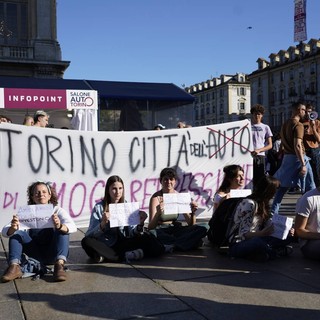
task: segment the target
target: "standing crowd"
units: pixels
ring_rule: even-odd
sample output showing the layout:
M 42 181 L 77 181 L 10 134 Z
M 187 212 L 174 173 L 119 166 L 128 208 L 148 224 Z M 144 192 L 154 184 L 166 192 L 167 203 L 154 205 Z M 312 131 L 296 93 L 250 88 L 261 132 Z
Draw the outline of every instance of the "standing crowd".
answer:
M 248 196 L 240 198 L 231 214 L 227 231 L 224 235 L 228 244 L 228 254 L 234 258 L 245 258 L 265 261 L 290 254 L 292 250 L 290 243 L 299 239 L 303 255 L 308 258 L 320 260 L 320 187 L 319 183 L 320 169 L 320 126 L 312 107 L 301 102 L 293 103 L 291 117 L 283 124 L 280 132 L 274 141 L 270 127 L 262 122 L 265 109 L 262 105 L 256 105 L 251 108 L 253 149 L 251 153 L 253 160 L 253 182 L 252 193 Z M 139 222 L 135 224 L 114 226 L 111 222 L 111 213 L 113 206 L 126 203 L 124 182 L 120 176 L 114 175 L 107 179 L 103 198 L 93 207 L 87 231 L 81 242 L 82 248 L 91 260 L 96 263 L 111 262 L 128 262 L 146 257 L 154 258 L 173 251 L 189 251 L 201 247 L 204 239 L 207 235 L 210 223 L 200 223 L 196 220 L 198 205 L 192 198 L 187 212 L 166 213 L 165 196 L 178 194 L 176 187 L 178 178 L 177 171 L 173 168 L 165 168 L 160 172 L 159 179 L 161 188 L 150 197 L 149 213 L 140 210 L 138 214 Z M 52 205 L 52 227 L 43 229 L 24 229 L 20 227 L 19 214 L 14 214 L 11 220 L 2 230 L 2 235 L 9 238 L 8 268 L 1 277 L 3 283 L 23 277 L 21 266 L 25 256 L 37 259 L 43 264 L 53 264 L 53 279 L 58 282 L 67 280 L 66 265 L 69 252 L 69 235 L 77 229 L 69 213 L 58 205 L 56 190 L 49 182 L 35 181 L 27 187 L 28 205 Z M 296 216 L 294 226 L 283 240 L 274 235 L 273 217 L 278 214 L 283 196 L 291 187 L 299 187 L 303 194 L 296 204 Z M 212 219 L 221 214 L 222 203 L 226 204 L 231 198 L 231 190 L 244 188 L 244 170 L 239 164 L 232 164 L 224 167 L 224 178 L 213 198 L 213 210 Z M 48 125 L 48 115 L 40 110 L 33 119 L 25 119 L 25 124 L 44 127 Z M 272 172 L 267 170 L 268 161 Z

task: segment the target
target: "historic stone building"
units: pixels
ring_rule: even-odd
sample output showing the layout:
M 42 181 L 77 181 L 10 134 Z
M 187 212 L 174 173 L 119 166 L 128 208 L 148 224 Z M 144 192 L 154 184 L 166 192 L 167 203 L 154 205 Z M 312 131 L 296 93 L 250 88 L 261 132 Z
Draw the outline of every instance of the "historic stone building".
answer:
M 291 103 L 300 99 L 313 104 L 317 109 L 317 104 L 319 100 L 318 80 L 320 71 L 318 67 L 320 62 L 320 41 L 316 39 L 312 39 L 307 43 L 300 43 L 295 46 L 291 46 L 286 50 L 281 50 L 277 53 L 273 53 L 269 55 L 269 61 L 262 58 L 257 59 L 258 69 L 253 72 L 249 75 L 251 86 L 251 100 L 252 104 L 260 103 L 266 107 L 266 113 L 264 117 L 264 122 L 268 123 L 274 132 L 279 131 L 282 123 L 291 116 Z
M 224 75 L 196 84 L 186 88 L 186 91 L 196 97 L 194 105 L 194 125 L 198 126 L 228 122 L 242 119 L 250 114 L 250 84 L 246 74 L 242 73 L 238 73 L 234 75 Z
M 40 78 L 63 78 L 63 75 L 70 62 L 61 60 L 61 49 L 57 39 L 56 14 L 56 0 L 9 0 L 7 1 L 0 1 L 0 76 L 16 76 Z

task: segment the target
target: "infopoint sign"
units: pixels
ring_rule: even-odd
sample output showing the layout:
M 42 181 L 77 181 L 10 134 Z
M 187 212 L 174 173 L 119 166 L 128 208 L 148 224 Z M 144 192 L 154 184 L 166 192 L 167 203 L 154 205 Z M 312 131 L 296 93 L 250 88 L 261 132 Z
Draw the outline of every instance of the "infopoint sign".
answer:
M 98 98 L 97 91 L 93 90 L 77 90 L 33 89 L 11 88 L 0 88 L 0 108 L 11 109 L 98 109 Z

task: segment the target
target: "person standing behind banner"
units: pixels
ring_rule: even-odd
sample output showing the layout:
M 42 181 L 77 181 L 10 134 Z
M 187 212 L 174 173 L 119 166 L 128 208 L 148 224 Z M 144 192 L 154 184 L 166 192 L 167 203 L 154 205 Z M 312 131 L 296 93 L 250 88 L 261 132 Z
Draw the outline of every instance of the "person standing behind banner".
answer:
M 94 206 L 92 212 L 88 229 L 84 237 L 81 242 L 82 247 L 91 259 L 99 263 L 105 260 L 110 261 L 123 261 L 138 260 L 144 257 L 156 257 L 164 253 L 164 246 L 151 234 L 144 232 L 144 222 L 147 217 L 146 212 L 140 211 L 140 224 L 136 225 L 113 227 L 110 226 L 110 218 L 109 205 L 113 203 L 125 203 L 125 193 L 123 180 L 119 176 L 115 175 L 109 177 L 106 184 L 104 198 Z
M 303 141 L 306 153 L 307 156 L 311 159 L 310 163 L 313 171 L 314 180 L 317 187 L 320 187 L 320 179 L 318 173 L 320 170 L 320 121 L 314 116 L 318 114 L 314 112 L 314 107 L 310 104 L 306 104 L 306 114 L 303 120 L 304 129 L 305 129 L 304 133 L 304 137 Z M 312 119 L 310 119 L 310 114 L 311 116 Z
M 2 235 L 9 238 L 9 267 L 1 278 L 2 282 L 7 282 L 22 277 L 22 273 L 20 265 L 23 253 L 35 259 L 37 259 L 44 264 L 49 264 L 54 263 L 54 270 L 53 277 L 54 281 L 58 282 L 67 280 L 67 276 L 64 268 L 69 252 L 69 234 L 77 231 L 76 226 L 68 213 L 57 205 L 57 197 L 55 189 L 50 183 L 37 181 L 31 184 L 27 189 L 28 199 L 28 205 L 34 205 L 53 204 L 54 210 L 52 217 L 54 228 L 21 230 L 19 227 L 19 219 L 17 215 L 14 215 L 10 224 L 6 225 L 2 230 Z
M 25 116 L 23 123 L 23 125 L 29 126 L 33 126 L 34 124 L 34 120 L 32 116 Z
M 251 124 L 253 143 L 253 147 L 254 149 L 251 153 L 253 157 L 253 187 L 256 186 L 260 178 L 266 174 L 266 152 L 272 148 L 272 133 L 270 127 L 262 122 L 262 120 L 265 110 L 263 106 L 259 104 L 255 104 L 257 105 L 252 106 L 250 112 L 252 116 L 251 119 Z
M 206 237 L 207 228 L 196 224 L 196 211 L 198 207 L 195 201 L 190 202 L 190 211 L 183 214 L 185 220 L 188 226 L 183 226 L 181 222 L 177 221 L 179 214 L 165 214 L 164 209 L 164 204 L 163 195 L 166 193 L 179 193 L 174 189 L 178 178 L 176 170 L 172 168 L 164 168 L 160 174 L 160 181 L 162 188 L 153 194 L 150 200 L 149 207 L 149 220 L 148 229 L 155 233 L 158 239 L 165 245 L 168 251 L 168 246 L 172 246 L 173 250 L 185 251 L 197 248 L 202 245 L 202 238 Z
M 228 165 L 223 168 L 224 176 L 223 180 L 219 188 L 215 194 L 213 200 L 213 213 L 218 207 L 222 201 L 229 198 L 230 196 L 230 190 L 233 189 L 240 189 L 244 187 L 244 172 L 243 168 L 239 165 Z
M 280 186 L 277 191 L 274 198 L 271 210 L 271 214 L 277 214 L 279 210 L 283 197 L 290 187 L 296 187 L 302 179 L 302 184 L 306 186 L 301 189 L 308 191 L 314 189 L 315 187 L 312 170 L 308 158 L 305 154 L 303 143 L 304 131 L 303 125 L 300 121 L 305 117 L 306 107 L 302 100 L 292 104 L 292 116 L 282 125 L 280 134 L 284 153 L 283 159 L 280 167 L 274 175 L 280 182 Z M 308 172 L 308 180 L 305 179 L 307 175 Z
M 42 127 L 44 128 L 48 126 L 49 119 L 49 115 L 44 111 L 43 110 L 39 110 L 35 112 L 34 117 L 34 127 Z

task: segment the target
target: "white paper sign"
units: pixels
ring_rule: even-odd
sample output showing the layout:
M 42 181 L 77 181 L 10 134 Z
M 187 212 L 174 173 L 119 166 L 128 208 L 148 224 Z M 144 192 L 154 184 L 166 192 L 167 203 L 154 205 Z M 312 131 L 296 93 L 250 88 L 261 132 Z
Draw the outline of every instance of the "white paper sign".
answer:
M 19 225 L 20 223 L 19 229 L 36 229 L 51 228 L 55 228 L 52 220 L 53 208 L 53 204 L 48 204 L 46 205 L 28 205 L 20 207 L 18 211 Z
M 190 205 L 191 201 L 191 197 L 189 193 L 164 193 L 163 195 L 164 207 L 164 214 L 190 213 L 191 211 L 191 207 Z
M 230 198 L 245 197 L 246 197 L 252 193 L 251 189 L 231 189 L 230 192 Z
M 139 207 L 139 203 L 137 202 L 133 202 L 131 203 L 119 203 L 111 204 L 109 205 L 110 219 L 110 227 L 115 227 L 133 225 L 138 225 L 140 222 Z
M 277 214 L 276 214 L 272 217 L 272 221 L 274 226 L 274 232 L 270 235 L 272 236 L 283 240 L 287 238 L 289 232 L 292 227 L 293 223 L 293 218 L 292 218 Z

